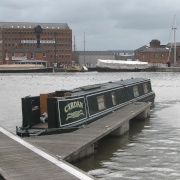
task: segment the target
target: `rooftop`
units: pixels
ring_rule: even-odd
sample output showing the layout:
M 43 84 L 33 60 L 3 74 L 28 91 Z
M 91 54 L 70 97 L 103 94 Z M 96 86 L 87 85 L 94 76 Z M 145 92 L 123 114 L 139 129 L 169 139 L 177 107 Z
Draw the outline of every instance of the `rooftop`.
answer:
M 149 79 L 143 78 L 132 78 L 130 79 L 125 79 L 127 80 L 120 79 L 122 80 L 112 82 L 112 81 L 100 84 L 84 86 L 85 87 L 79 87 L 68 91 L 74 94 L 72 95 L 74 96 L 79 96 L 83 94 L 96 93 L 109 90 L 110 89 L 115 89 L 121 87 L 128 86 L 130 85 L 141 81 L 141 82 L 145 81 L 149 81 Z
M 163 47 L 153 47 L 155 48 L 151 47 L 150 47 L 146 45 L 145 45 L 141 47 L 136 50 L 136 51 L 149 52 L 165 52 L 165 51 L 169 52 L 170 49 L 167 47 L 161 46 Z
M 44 29 L 70 29 L 68 25 L 66 24 L 68 23 L 44 23 L 28 22 L 0 22 L 0 28 L 13 28 L 11 29 L 15 28 L 14 29 L 20 28 L 18 29 L 33 29 L 39 25 Z

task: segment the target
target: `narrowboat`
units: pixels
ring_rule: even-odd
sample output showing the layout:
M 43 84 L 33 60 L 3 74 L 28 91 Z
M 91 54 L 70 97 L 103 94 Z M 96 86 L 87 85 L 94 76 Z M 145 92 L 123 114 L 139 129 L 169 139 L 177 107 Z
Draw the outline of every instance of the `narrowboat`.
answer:
M 45 94 L 41 94 L 38 96 L 29 96 L 22 98 L 22 127 L 16 127 L 16 131 L 17 135 L 21 136 L 42 135 L 50 134 L 55 133 L 64 133 L 75 130 L 100 118 L 131 103 L 138 102 L 150 102 L 154 103 L 155 95 L 154 91 L 152 90 L 151 83 L 150 79 L 142 78 L 131 78 L 131 79 L 115 81 L 116 82 L 110 82 L 99 84 L 84 86 L 70 90 L 61 90 L 50 93 Z

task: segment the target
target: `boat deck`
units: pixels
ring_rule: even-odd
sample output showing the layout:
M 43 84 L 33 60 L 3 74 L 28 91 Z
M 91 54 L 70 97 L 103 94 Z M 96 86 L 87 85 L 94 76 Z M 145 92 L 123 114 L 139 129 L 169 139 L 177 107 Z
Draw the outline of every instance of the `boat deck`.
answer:
M 33 126 L 31 127 L 34 128 L 40 129 L 44 129 L 48 128 L 48 123 L 46 122 L 44 123 L 40 123 Z
M 1 150 L 0 155 L 0 166 L 5 175 L 4 176 L 8 175 L 8 179 L 16 179 L 20 180 L 25 178 L 28 179 L 93 179 L 84 172 L 75 168 L 71 165 L 65 161 L 72 162 L 77 155 L 81 156 L 84 149 L 86 149 L 107 135 L 111 133 L 118 128 L 122 126 L 123 123 L 127 122 L 143 112 L 150 107 L 150 103 L 133 103 L 118 110 L 88 125 L 83 128 L 73 132 L 64 134 L 48 135 L 44 136 L 40 136 L 28 138 L 21 138 L 17 136 L 5 135 L 1 127 L 0 130 L 0 146 Z M 65 168 L 64 166 L 69 166 Z

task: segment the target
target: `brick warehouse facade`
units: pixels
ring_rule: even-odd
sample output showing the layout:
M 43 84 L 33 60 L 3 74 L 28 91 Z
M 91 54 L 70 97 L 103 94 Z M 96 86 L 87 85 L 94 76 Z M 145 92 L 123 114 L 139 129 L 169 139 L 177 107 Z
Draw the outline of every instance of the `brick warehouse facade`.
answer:
M 136 49 L 134 52 L 134 58 L 137 60 L 147 62 L 151 64 L 165 64 L 169 61 L 172 65 L 174 62 L 174 44 L 170 43 L 166 45 L 161 45 L 159 40 L 153 40 L 150 42 L 150 46 L 145 45 L 140 48 Z M 180 64 L 180 43 L 176 43 L 176 63 L 179 64 Z
M 0 22 L 0 64 L 11 64 L 19 62 L 22 60 L 42 60 L 48 62 L 48 66 L 52 66 L 53 63 L 64 64 L 70 64 L 72 60 L 72 31 L 66 23 L 34 23 L 12 22 Z

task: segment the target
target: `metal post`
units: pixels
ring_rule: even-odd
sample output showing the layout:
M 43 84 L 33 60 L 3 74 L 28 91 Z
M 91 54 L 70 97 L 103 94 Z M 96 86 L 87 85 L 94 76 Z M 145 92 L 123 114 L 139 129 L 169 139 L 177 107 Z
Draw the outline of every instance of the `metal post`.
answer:
M 176 63 L 176 28 L 177 30 L 176 25 L 176 17 L 175 15 L 174 22 L 174 28 L 173 26 L 174 32 L 174 67 Z
M 84 33 L 84 67 L 85 65 L 85 31 Z

